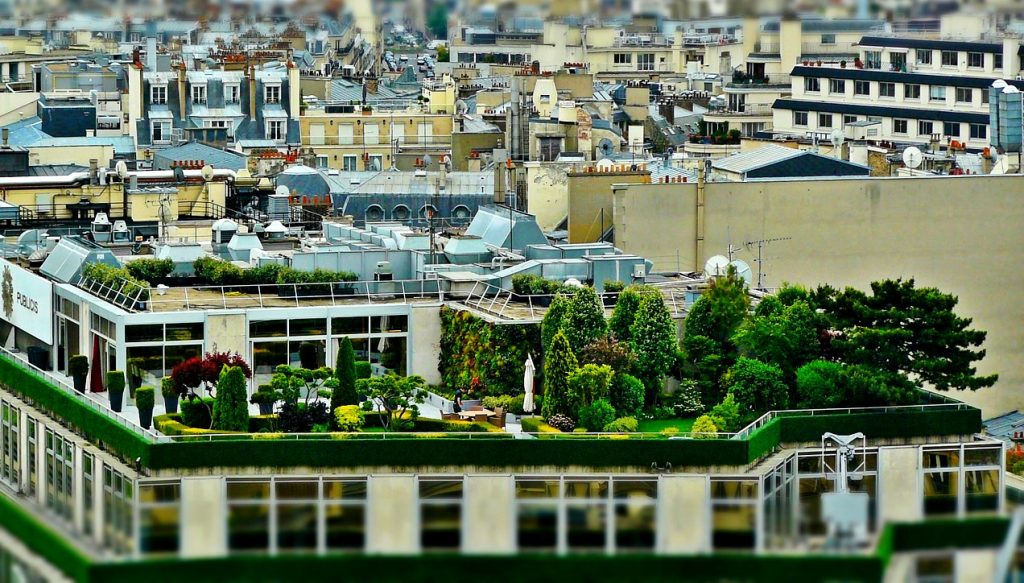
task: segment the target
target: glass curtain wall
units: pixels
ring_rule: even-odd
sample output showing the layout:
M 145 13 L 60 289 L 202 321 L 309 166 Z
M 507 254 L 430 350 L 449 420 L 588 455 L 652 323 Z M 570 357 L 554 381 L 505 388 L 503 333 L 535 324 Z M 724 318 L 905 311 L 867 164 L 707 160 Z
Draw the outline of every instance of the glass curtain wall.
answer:
M 169 376 L 173 367 L 190 358 L 199 356 L 203 354 L 204 325 L 201 321 L 196 323 L 178 323 L 143 325 L 125 325 L 125 338 L 127 361 L 126 373 L 128 382 L 136 388 L 140 386 L 149 386 L 159 389 L 162 376 Z

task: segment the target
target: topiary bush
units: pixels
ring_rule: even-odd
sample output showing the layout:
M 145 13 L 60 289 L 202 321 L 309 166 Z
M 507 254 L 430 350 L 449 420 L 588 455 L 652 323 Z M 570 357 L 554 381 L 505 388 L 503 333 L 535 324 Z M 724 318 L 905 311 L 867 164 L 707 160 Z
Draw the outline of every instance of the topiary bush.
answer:
M 556 429 L 563 432 L 571 432 L 576 426 L 575 421 L 569 416 L 562 414 L 553 414 L 546 420 L 547 424 Z
M 155 391 L 153 387 L 148 387 L 144 386 L 136 390 L 136 407 L 141 410 L 146 409 L 152 410 L 155 403 Z
M 554 337 L 544 359 L 544 399 L 541 411 L 543 416 L 550 418 L 558 414 L 575 418 L 581 403 L 579 395 L 572 391 L 569 385 L 569 379 L 577 367 L 577 361 L 564 334 L 560 330 Z
M 614 421 L 616 418 L 616 411 L 606 399 L 599 399 L 591 404 L 583 407 L 579 410 L 579 425 L 587 428 L 592 431 L 598 431 Z
M 343 432 L 356 432 L 361 430 L 365 423 L 365 416 L 363 411 L 356 405 L 343 405 L 334 409 L 334 425 L 337 430 Z
M 643 407 L 645 388 L 640 380 L 628 374 L 619 373 L 614 376 L 609 393 L 609 401 L 620 415 L 629 415 L 634 416 L 640 412 Z
M 637 432 L 638 428 L 638 422 L 636 418 L 631 416 L 616 419 L 605 425 L 602 429 L 602 431 L 612 433 Z
M 351 340 L 347 337 L 343 337 L 340 342 L 336 361 L 335 378 L 338 382 L 336 387 L 331 391 L 331 409 L 336 411 L 340 407 L 344 405 L 355 405 L 359 402 L 356 390 L 356 367 L 355 356 Z
M 717 433 L 719 429 L 710 415 L 702 415 L 696 419 L 691 429 L 692 437 L 696 439 L 713 439 L 717 437 Z
M 180 403 L 181 421 L 185 426 L 201 429 L 209 429 L 211 425 L 211 414 L 215 399 L 207 397 L 202 399 L 198 398 L 186 399 Z
M 128 298 L 143 302 L 149 300 L 149 282 L 135 278 L 124 267 L 116 267 L 101 263 L 88 263 L 82 269 L 82 278 L 102 285 L 90 289 L 99 296 L 109 300 Z
M 245 375 L 240 367 L 226 367 L 222 370 L 218 383 L 212 418 L 212 429 L 228 431 L 248 432 L 249 422 L 249 414 Z
M 355 376 L 356 380 L 367 379 L 372 376 L 372 367 L 370 361 L 355 361 Z

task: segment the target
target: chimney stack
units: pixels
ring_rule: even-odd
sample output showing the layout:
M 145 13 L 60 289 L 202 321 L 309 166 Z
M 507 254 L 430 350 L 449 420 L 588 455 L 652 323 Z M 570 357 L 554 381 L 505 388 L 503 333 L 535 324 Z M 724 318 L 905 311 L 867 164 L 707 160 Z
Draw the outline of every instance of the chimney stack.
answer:
M 2 144 L 5 149 L 8 147 L 9 134 L 9 130 L 7 127 L 3 127 L 5 128 L 2 128 Z
M 157 71 L 157 49 L 156 38 L 152 36 L 147 38 L 146 58 L 147 56 L 146 68 L 150 71 Z

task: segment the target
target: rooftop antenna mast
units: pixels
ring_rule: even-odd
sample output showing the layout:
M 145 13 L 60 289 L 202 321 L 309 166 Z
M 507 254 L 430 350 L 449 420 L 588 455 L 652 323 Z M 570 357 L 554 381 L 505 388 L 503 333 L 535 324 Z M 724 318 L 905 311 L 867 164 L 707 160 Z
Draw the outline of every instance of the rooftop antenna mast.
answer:
M 776 242 L 791 240 L 793 237 L 777 237 L 758 240 L 748 241 L 743 244 L 748 248 L 753 245 L 757 245 L 757 257 L 756 261 L 758 265 L 757 284 L 756 289 L 765 290 L 764 281 L 766 274 L 763 269 L 763 264 L 765 261 L 764 254 L 764 250 L 767 245 L 771 243 Z

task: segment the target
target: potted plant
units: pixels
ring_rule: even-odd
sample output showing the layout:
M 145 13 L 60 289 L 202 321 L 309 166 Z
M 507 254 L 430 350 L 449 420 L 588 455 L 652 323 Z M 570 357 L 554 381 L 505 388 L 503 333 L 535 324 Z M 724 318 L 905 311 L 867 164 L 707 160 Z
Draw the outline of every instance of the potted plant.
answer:
M 139 423 L 143 429 L 149 429 L 152 423 L 153 410 L 155 401 L 155 392 L 153 387 L 140 387 L 136 392 L 136 405 L 138 409 Z
M 110 407 L 114 412 L 122 412 L 123 399 L 125 384 L 125 376 L 122 371 L 117 370 L 107 372 L 106 377 L 108 394 L 109 392 Z
M 69 358 L 68 371 L 73 380 L 75 391 L 85 393 L 86 381 L 88 374 L 88 358 L 84 355 L 76 355 Z
M 161 391 L 163 396 L 165 407 L 165 413 L 170 414 L 178 413 L 178 403 L 179 395 L 175 387 L 173 380 L 170 376 L 164 376 L 161 381 Z
M 846 68 L 846 62 L 845 60 L 841 60 L 840 63 L 841 68 L 844 69 Z
M 268 384 L 259 385 L 256 392 L 250 397 L 250 402 L 259 406 L 260 415 L 269 415 L 273 413 L 273 406 L 280 398 L 279 394 Z
M 372 113 L 372 107 L 369 105 L 363 105 L 362 108 L 362 115 L 371 115 Z

